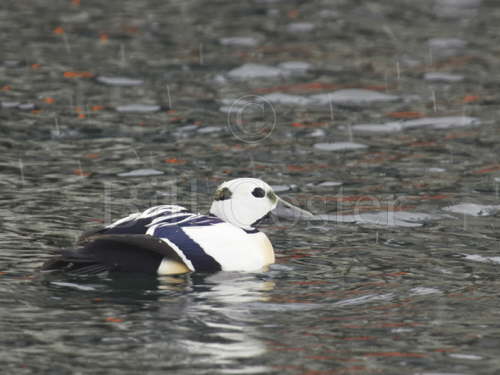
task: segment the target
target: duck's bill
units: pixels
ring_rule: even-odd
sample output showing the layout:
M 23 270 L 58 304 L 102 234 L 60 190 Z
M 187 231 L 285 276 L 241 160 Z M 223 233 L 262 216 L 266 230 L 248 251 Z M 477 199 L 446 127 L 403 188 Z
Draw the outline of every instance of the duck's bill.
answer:
M 313 218 L 314 216 L 312 213 L 304 209 L 298 207 L 278 197 L 277 198 L 277 204 L 275 208 L 272 212 L 275 216 L 291 219 L 307 220 Z

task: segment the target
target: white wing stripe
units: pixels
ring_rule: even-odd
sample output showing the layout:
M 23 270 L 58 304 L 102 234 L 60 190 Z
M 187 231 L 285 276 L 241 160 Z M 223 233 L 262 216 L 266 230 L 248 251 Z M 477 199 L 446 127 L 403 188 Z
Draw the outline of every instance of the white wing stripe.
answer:
M 121 224 L 129 221 L 136 220 L 140 217 L 141 214 L 138 212 L 136 213 L 130 214 L 129 216 L 122 218 L 118 220 L 107 226 L 105 227 L 108 228 L 113 228 Z
M 142 212 L 143 213 L 138 212 L 131 214 L 128 216 L 120 219 L 105 227 L 108 228 L 113 228 L 119 225 L 129 221 L 133 221 L 141 219 L 144 219 L 156 216 L 164 213 L 173 214 L 171 215 L 163 216 L 154 220 L 154 221 L 159 219 L 164 220 L 164 219 L 177 214 L 181 211 L 186 210 L 185 208 L 177 205 L 161 205 L 159 206 L 152 207 Z
M 195 269 L 192 263 L 189 259 L 187 259 L 183 252 L 172 242 L 165 238 L 156 237 L 163 241 L 177 253 L 180 257 L 184 263 L 191 271 L 195 271 Z M 146 234 L 154 236 L 154 232 L 156 228 L 155 226 L 149 228 Z
M 147 218 L 158 215 L 165 212 L 174 213 L 181 212 L 179 211 L 185 210 L 185 208 L 180 206 L 174 205 L 162 205 L 158 206 L 152 207 L 144 211 L 139 217 L 141 219 Z

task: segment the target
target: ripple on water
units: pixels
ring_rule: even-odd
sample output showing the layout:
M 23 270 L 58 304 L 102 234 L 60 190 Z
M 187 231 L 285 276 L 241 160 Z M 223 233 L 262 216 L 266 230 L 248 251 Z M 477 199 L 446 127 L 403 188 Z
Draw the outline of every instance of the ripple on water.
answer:
M 315 185 L 318 187 L 333 187 L 340 186 L 344 183 L 341 182 L 333 181 L 325 181 Z
M 459 82 L 463 80 L 464 79 L 463 75 L 447 73 L 439 72 L 428 72 L 424 74 L 424 79 L 428 81 L 447 82 Z
M 54 285 L 66 288 L 68 288 L 83 291 L 94 291 L 98 290 L 96 288 L 91 286 L 78 284 L 74 283 L 66 282 L 60 282 L 52 281 L 51 284 Z
M 428 41 L 428 45 L 433 54 L 438 57 L 444 58 L 461 54 L 465 48 L 468 42 L 458 38 L 433 38 Z
M 368 212 L 351 215 L 341 214 L 331 215 L 333 214 L 324 214 L 314 215 L 314 217 L 308 220 L 315 221 L 321 221 L 343 223 L 370 224 L 375 225 L 394 227 L 421 227 L 427 222 L 438 219 L 439 215 L 433 215 L 425 213 L 398 211 L 384 211 L 382 212 Z
M 365 106 L 373 104 L 399 101 L 400 97 L 395 95 L 391 95 L 372 90 L 360 89 L 344 89 L 329 93 L 319 94 L 310 96 L 310 103 L 313 105 L 321 105 L 323 106 L 332 104 L 348 106 Z
M 339 151 L 356 150 L 365 149 L 369 146 L 366 145 L 352 142 L 336 142 L 334 143 L 317 143 L 313 145 L 314 148 L 323 151 Z
M 481 120 L 475 117 L 461 116 L 446 116 L 442 117 L 425 117 L 413 120 L 401 121 L 394 121 L 381 124 L 362 124 L 352 125 L 351 130 L 359 132 L 388 133 L 397 132 L 409 129 L 419 128 L 442 129 L 447 129 L 471 127 L 477 126 L 481 124 Z
M 471 354 L 453 353 L 452 353 L 448 355 L 453 358 L 463 359 L 470 360 L 482 360 L 484 357 L 477 355 Z
M 282 69 L 276 67 L 260 64 L 248 63 L 232 70 L 227 73 L 228 77 L 233 79 L 244 80 L 260 78 L 276 78 L 290 74 L 288 70 Z
M 477 216 L 491 216 L 495 214 L 500 211 L 500 205 L 485 205 L 469 203 L 456 204 L 458 205 L 448 206 L 443 208 L 444 211 L 466 215 Z
M 226 37 L 219 39 L 219 41 L 222 45 L 233 46 L 254 47 L 258 45 L 258 41 L 256 38 L 252 37 Z
M 464 254 L 466 260 L 470 260 L 472 261 L 485 263 L 500 264 L 500 256 L 489 257 L 476 254 Z
M 128 113 L 147 113 L 160 111 L 161 107 L 159 105 L 137 104 L 128 104 L 126 105 L 122 105 L 118 106 L 115 108 L 117 112 Z
M 312 68 L 312 64 L 308 63 L 309 62 L 297 61 L 287 61 L 279 64 L 278 67 L 292 72 L 293 73 L 304 73 Z
M 163 175 L 164 173 L 165 172 L 154 169 L 138 169 L 130 171 L 119 173 L 118 172 L 117 176 L 122 177 L 141 177 L 154 176 Z
M 96 78 L 97 82 L 112 86 L 140 86 L 144 84 L 144 81 L 140 79 L 136 79 L 125 77 L 119 77 L 103 76 L 99 76 Z
M 315 29 L 315 25 L 313 23 L 303 22 L 295 22 L 287 25 L 287 30 L 288 32 L 297 33 L 305 33 L 313 31 Z
M 434 9 L 435 14 L 439 17 L 445 18 L 456 19 L 465 20 L 463 19 L 471 18 L 477 15 L 478 9 L 482 2 L 482 0 L 435 0 Z
M 301 105 L 303 106 L 308 104 L 311 102 L 309 98 L 304 96 L 279 93 L 271 93 L 273 94 L 268 94 L 261 97 L 262 99 L 271 103 L 277 104 L 290 105 Z
M 392 293 L 387 293 L 385 294 L 370 294 L 358 297 L 345 299 L 337 302 L 332 305 L 342 307 L 347 306 L 364 304 L 373 302 L 390 300 L 396 296 Z

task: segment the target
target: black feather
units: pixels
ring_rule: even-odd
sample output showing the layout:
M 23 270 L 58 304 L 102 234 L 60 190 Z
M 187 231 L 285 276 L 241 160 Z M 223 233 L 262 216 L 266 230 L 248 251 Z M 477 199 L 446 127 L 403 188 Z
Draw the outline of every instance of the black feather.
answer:
M 86 231 L 82 234 L 78 240 L 78 244 L 84 242 L 88 239 L 100 235 L 116 234 L 125 235 L 130 235 L 145 234 L 148 229 L 147 225 L 151 223 L 153 218 L 133 219 L 124 222 L 119 225 L 112 227 L 108 227 L 93 229 Z
M 118 271 L 156 273 L 164 257 L 182 263 L 184 262 L 172 248 L 162 241 L 152 236 L 141 234 L 104 234 L 102 235 L 90 235 L 81 239 L 79 247 L 72 249 L 65 249 L 60 251 L 59 255 L 45 263 L 42 267 L 43 270 L 60 270 L 66 272 L 73 272 L 81 274 L 87 273 L 92 274 L 110 271 Z

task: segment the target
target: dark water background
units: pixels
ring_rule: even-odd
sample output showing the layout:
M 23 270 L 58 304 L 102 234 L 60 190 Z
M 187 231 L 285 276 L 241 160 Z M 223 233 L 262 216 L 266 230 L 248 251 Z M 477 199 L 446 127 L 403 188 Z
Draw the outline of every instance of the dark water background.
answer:
M 0 8 L 0 370 L 4 374 L 286 374 L 297 375 L 360 374 L 496 374 L 500 372 L 500 219 L 499 102 L 500 8 L 494 0 L 282 1 L 118 1 L 77 0 L 34 1 L 2 0 Z M 269 272 L 254 274 L 187 275 L 173 279 L 132 275 L 89 278 L 42 276 L 36 270 L 54 248 L 71 246 L 81 231 L 155 204 L 179 203 L 205 212 L 215 186 L 228 178 L 255 175 L 275 186 L 280 195 L 320 215 L 320 221 L 295 223 L 283 219 L 263 227 L 276 247 L 277 262 Z M 378 103 L 286 104 L 258 102 L 264 94 L 281 93 L 303 97 L 349 88 L 368 89 L 399 98 Z M 475 118 L 470 126 L 454 119 L 448 127 L 422 126 L 390 132 L 355 132 L 355 124 L 375 124 L 442 116 Z M 247 79 L 227 73 L 249 62 L 277 69 L 282 62 L 308 62 L 308 69 Z M 369 146 L 358 150 L 324 151 L 313 145 L 348 141 Z M 158 176 L 128 177 L 119 174 L 144 169 L 164 172 Z M 450 212 L 443 208 L 471 202 L 485 206 Z M 336 213 L 357 216 L 356 223 L 331 221 Z M 428 72 L 455 74 L 435 79 Z M 411 220 L 399 220 L 402 212 L 416 216 Z M 250 37 L 246 41 L 221 39 L 229 37 Z M 240 101 L 228 114 L 223 108 Z M 136 81 L 109 81 L 122 76 Z M 129 104 L 143 105 L 126 111 Z

